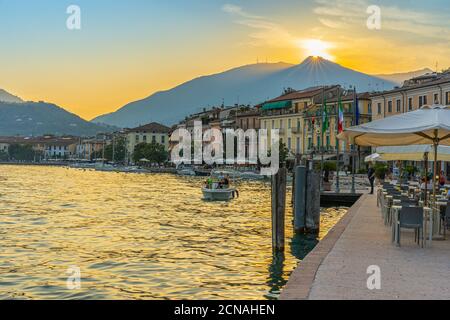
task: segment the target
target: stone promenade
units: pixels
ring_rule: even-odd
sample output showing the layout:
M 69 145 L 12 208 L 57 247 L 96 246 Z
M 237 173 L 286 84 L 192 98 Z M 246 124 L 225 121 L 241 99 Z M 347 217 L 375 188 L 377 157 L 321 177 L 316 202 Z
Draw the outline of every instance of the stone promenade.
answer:
M 310 299 L 338 300 L 395 299 L 450 299 L 450 240 L 442 241 L 433 241 L 431 247 L 420 248 L 414 241 L 414 232 L 402 231 L 402 247 L 397 247 L 391 243 L 391 228 L 385 226 L 381 217 L 380 210 L 376 205 L 376 196 L 365 195 L 350 209 L 348 214 L 332 229 L 328 235 L 305 259 L 293 273 L 288 284 L 282 293 L 281 299 L 289 300 Z M 369 266 L 379 266 L 381 273 L 381 290 L 368 290 L 367 285 L 367 279 L 371 276 L 367 272 Z

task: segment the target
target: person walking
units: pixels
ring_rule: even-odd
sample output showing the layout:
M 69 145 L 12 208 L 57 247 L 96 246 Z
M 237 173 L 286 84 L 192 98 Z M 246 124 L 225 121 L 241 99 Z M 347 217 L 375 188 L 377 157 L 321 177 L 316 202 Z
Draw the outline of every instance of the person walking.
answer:
M 372 165 L 370 165 L 368 171 L 368 178 L 370 183 L 371 189 L 371 190 L 370 194 L 372 195 L 374 194 L 374 190 L 375 174 L 375 170 Z

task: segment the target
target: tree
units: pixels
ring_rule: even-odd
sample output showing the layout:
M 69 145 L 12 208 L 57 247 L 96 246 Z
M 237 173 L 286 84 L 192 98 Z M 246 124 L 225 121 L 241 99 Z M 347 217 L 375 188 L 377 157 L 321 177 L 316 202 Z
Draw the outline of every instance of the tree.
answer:
M 285 164 L 289 154 L 289 150 L 288 149 L 284 143 L 280 141 L 279 148 L 279 161 L 280 165 L 284 165 Z
M 33 161 L 35 157 L 35 152 L 32 147 L 31 145 L 29 145 L 13 144 L 9 146 L 9 157 L 14 160 L 21 161 Z
M 2 150 L 1 152 L 0 150 L 0 161 L 7 161 L 9 160 L 9 156 L 8 153 Z
M 164 162 L 168 159 L 168 153 L 163 145 L 153 142 L 151 144 L 143 143 L 136 145 L 133 155 L 134 162 L 138 162 L 142 159 L 146 159 L 153 163 L 157 163 L 160 164 Z
M 106 146 L 105 147 L 105 158 L 109 161 L 121 162 L 121 163 L 125 162 L 126 154 L 126 140 L 124 137 L 120 136 L 121 137 L 115 137 L 114 140 L 114 147 L 112 143 Z M 113 155 L 113 148 L 114 150 L 114 158 Z

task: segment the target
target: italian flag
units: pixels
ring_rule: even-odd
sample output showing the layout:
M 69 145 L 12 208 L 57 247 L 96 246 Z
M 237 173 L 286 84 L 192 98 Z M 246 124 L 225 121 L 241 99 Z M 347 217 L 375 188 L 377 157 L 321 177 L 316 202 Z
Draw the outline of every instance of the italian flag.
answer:
M 342 103 L 341 99 L 339 99 L 338 106 L 338 132 L 339 134 L 343 132 L 344 130 L 344 112 Z

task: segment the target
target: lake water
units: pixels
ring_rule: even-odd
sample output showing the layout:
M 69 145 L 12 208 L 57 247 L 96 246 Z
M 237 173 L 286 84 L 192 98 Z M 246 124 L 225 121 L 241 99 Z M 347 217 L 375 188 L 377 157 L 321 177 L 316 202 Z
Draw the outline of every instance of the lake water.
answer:
M 315 237 L 293 237 L 291 225 L 292 213 L 288 205 L 287 224 L 287 249 L 284 255 L 273 255 L 271 245 L 270 185 L 262 182 L 247 182 L 238 184 L 240 199 L 227 203 L 203 202 L 201 190 L 202 179 L 163 175 L 129 174 L 89 171 L 54 167 L 13 166 L 0 166 L 0 299 L 245 299 L 275 299 L 297 264 L 318 241 Z M 323 211 L 321 239 L 342 216 L 346 209 L 327 209 Z M 81 272 L 81 289 L 67 289 L 68 267 L 77 267 Z

